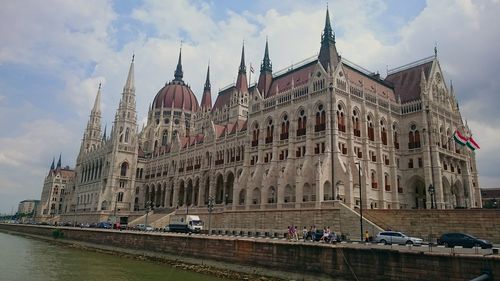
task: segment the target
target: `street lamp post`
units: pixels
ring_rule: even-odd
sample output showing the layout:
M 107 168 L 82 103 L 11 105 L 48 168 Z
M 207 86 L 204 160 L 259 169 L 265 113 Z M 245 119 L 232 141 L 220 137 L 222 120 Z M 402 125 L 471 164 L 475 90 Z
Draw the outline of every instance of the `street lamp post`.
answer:
M 434 184 L 430 184 L 428 188 L 428 191 L 430 195 L 431 199 L 431 209 L 435 209 L 436 208 L 435 203 L 434 197 L 435 195 L 435 189 L 433 185 Z
M 208 201 L 208 210 L 209 214 L 208 221 L 208 234 L 212 233 L 211 232 L 211 214 L 214 208 L 214 202 L 215 200 L 213 196 L 209 196 Z
M 116 224 L 116 217 L 117 203 L 118 195 L 116 195 L 115 198 L 114 210 L 113 215 L 113 225 L 112 227 L 114 228 Z
M 145 224 L 145 228 L 147 227 L 148 223 L 148 214 L 150 211 L 151 206 L 152 202 L 151 201 L 147 201 L 146 204 L 146 211 Z
M 358 166 L 358 171 L 359 189 L 359 193 L 360 211 L 360 238 L 362 242 L 363 240 L 363 214 L 362 197 L 362 193 L 361 174 L 361 162 L 357 162 Z

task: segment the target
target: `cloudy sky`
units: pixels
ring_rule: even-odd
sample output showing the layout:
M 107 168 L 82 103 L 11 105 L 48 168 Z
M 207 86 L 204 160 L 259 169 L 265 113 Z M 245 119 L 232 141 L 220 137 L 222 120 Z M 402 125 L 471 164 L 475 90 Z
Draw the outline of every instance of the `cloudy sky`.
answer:
M 217 90 L 235 81 L 243 40 L 248 62 L 258 67 L 262 58 L 266 35 L 269 39 L 270 54 L 275 72 L 318 53 L 327 1 L 286 1 L 282 0 L 234 1 L 153 1 L 55 0 L 37 1 L 2 1 L 0 5 L 0 166 L 0 213 L 9 211 L 24 199 L 39 199 L 44 178 L 54 157 L 62 153 L 63 165 L 74 166 L 82 135 L 99 83 L 103 82 L 102 97 L 103 122 L 110 127 L 126 77 L 132 53 L 136 54 L 136 89 L 138 114 L 143 121 L 148 105 L 165 82 L 172 80 L 181 40 L 183 44 L 184 80 L 188 82 L 200 100 L 207 65 L 210 60 L 214 101 Z M 370 70 L 385 74 L 386 68 L 393 68 L 432 55 L 435 44 L 447 81 L 453 81 L 463 118 L 467 121 L 481 147 L 477 154 L 481 186 L 500 187 L 500 146 L 499 142 L 500 104 L 500 31 L 499 26 L 500 2 L 496 0 L 473 1 L 469 0 L 406 0 L 329 0 L 329 6 L 340 54 Z

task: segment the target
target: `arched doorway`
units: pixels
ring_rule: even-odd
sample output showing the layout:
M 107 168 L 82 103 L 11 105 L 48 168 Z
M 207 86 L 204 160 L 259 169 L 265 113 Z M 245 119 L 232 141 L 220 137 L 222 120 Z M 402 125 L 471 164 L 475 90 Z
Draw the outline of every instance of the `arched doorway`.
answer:
M 185 181 L 181 180 L 179 185 L 178 200 L 178 205 L 179 207 L 184 205 L 185 186 L 184 182 Z
M 268 188 L 267 197 L 268 198 L 267 203 L 271 204 L 275 204 L 277 202 L 276 198 L 277 196 L 277 192 L 275 187 L 272 186 Z
M 426 207 L 426 192 L 425 185 L 423 181 L 418 180 L 414 183 L 413 188 L 413 189 L 415 193 L 415 208 L 418 209 L 425 209 Z
M 244 189 L 240 191 L 239 196 L 239 205 L 243 205 L 245 204 L 246 194 L 246 190 Z
M 187 206 L 191 206 L 192 204 L 193 188 L 193 184 L 191 179 L 189 179 L 187 183 L 186 196 L 186 204 Z
M 323 200 L 333 200 L 333 192 L 331 183 L 328 181 L 326 181 L 323 186 L 323 190 L 324 196 Z
M 261 192 L 259 188 L 254 188 L 253 192 L 252 193 L 252 204 L 260 204 L 261 202 Z
M 444 197 L 445 208 L 450 209 L 455 205 L 455 199 L 453 198 L 453 194 L 451 186 L 449 181 L 444 175 L 442 178 L 443 197 Z
M 216 204 L 222 204 L 223 202 L 223 185 L 224 187 L 223 177 L 220 173 L 217 177 L 216 182 Z
M 225 203 L 228 204 L 232 203 L 233 192 L 234 182 L 234 174 L 231 172 L 229 172 L 227 176 L 225 187 L 225 191 L 224 193 L 226 198 L 225 199 Z
M 295 188 L 289 185 L 286 185 L 284 191 L 285 191 L 285 195 L 284 202 L 286 203 L 295 202 L 296 197 L 295 196 Z

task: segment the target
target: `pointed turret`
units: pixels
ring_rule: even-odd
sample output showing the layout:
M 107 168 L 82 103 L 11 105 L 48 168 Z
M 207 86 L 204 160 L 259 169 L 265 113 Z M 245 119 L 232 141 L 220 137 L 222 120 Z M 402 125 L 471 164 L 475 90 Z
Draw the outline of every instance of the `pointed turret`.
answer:
M 211 93 L 210 74 L 210 66 L 208 66 L 207 69 L 206 80 L 205 82 L 203 94 L 201 102 L 201 108 L 204 110 L 210 109 L 212 108 Z
M 50 168 L 51 171 L 55 169 L 55 157 L 54 157 L 51 165 Z
M 132 60 L 130 66 L 126 82 L 123 89 L 124 92 L 129 91 L 135 91 L 134 72 L 134 66 L 135 54 L 132 55 Z
M 107 131 L 107 125 L 105 125 L 104 133 L 103 134 L 102 141 L 106 141 L 106 139 L 107 135 L 106 137 Z
M 60 169 L 62 164 L 61 163 L 61 153 L 60 155 L 57 163 L 57 167 L 55 168 Z
M 95 102 L 94 100 L 94 105 L 92 109 L 91 114 L 94 114 L 99 113 L 100 115 L 100 105 L 101 87 L 101 83 L 99 83 L 98 91 L 96 95 Z
M 335 35 L 332 29 L 330 20 L 329 11 L 327 7 L 326 17 L 325 20 L 325 24 L 321 39 L 321 47 L 320 52 L 318 58 L 319 61 L 322 65 L 325 70 L 327 69 L 329 64 L 335 69 L 340 60 L 340 58 L 336 49 L 335 42 Z
M 241 58 L 238 74 L 236 84 L 236 88 L 241 92 L 248 92 L 248 84 L 246 74 L 245 57 L 244 50 L 244 46 L 243 44 Z
M 262 96 L 266 97 L 272 82 L 272 64 L 269 57 L 268 42 L 267 38 L 266 37 L 266 41 L 264 57 L 261 66 L 260 70 L 260 74 L 258 82 L 257 87 Z
M 182 48 L 181 46 L 179 53 L 178 62 L 174 75 L 174 81 L 183 81 L 183 77 L 182 62 Z

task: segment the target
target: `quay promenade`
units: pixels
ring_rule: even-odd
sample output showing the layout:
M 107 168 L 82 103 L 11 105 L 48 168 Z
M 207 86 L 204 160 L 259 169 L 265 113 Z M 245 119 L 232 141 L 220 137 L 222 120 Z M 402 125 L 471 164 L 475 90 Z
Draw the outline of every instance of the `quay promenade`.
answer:
M 485 271 L 491 272 L 493 276 L 500 276 L 500 257 L 484 250 L 472 249 L 449 249 L 425 246 L 420 247 L 388 246 L 375 244 L 353 243 L 328 244 L 305 242 L 291 242 L 280 239 L 211 235 L 190 235 L 166 233 L 148 233 L 132 231 L 123 231 L 69 228 L 59 227 L 59 231 L 64 234 L 60 241 L 71 243 L 76 242 L 92 243 L 96 247 L 112 247 L 116 252 L 133 250 L 144 255 L 176 259 L 185 258 L 193 263 L 213 260 L 232 265 L 235 269 L 244 266 L 252 266 L 257 271 L 265 272 L 276 277 L 290 276 L 290 274 L 306 274 L 320 278 L 335 278 L 349 280 L 471 280 Z M 0 230 L 38 236 L 51 237 L 55 227 L 45 226 L 17 225 L 0 224 Z

